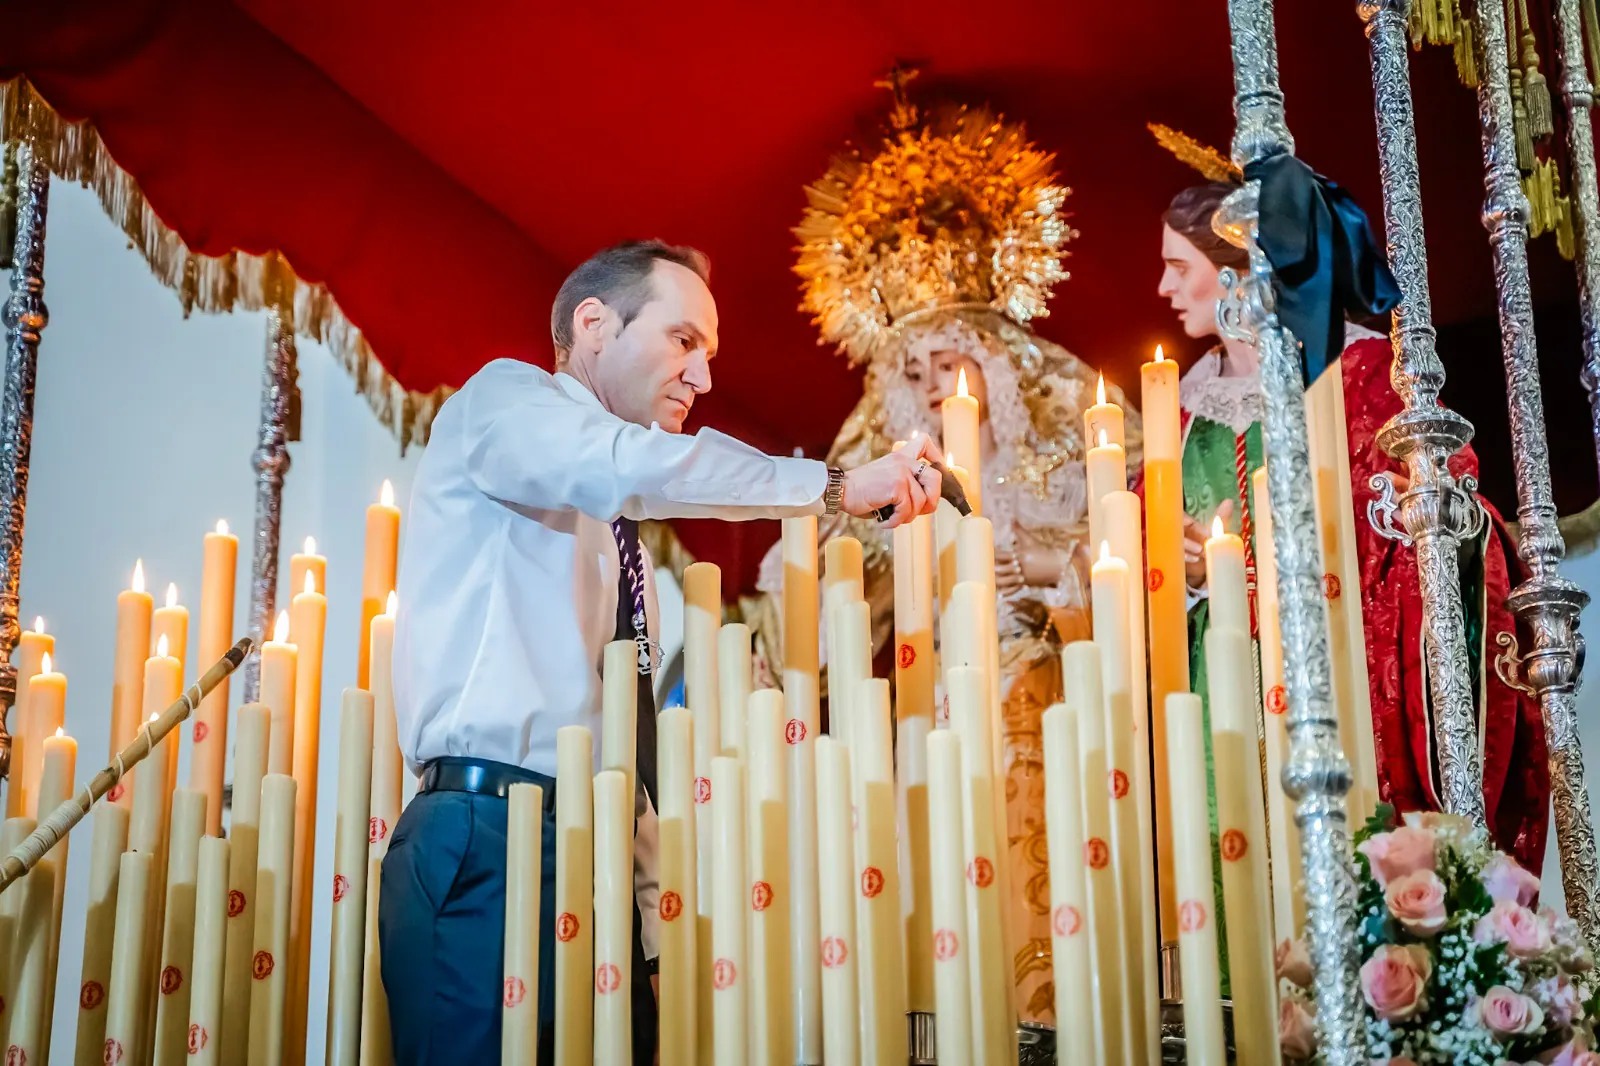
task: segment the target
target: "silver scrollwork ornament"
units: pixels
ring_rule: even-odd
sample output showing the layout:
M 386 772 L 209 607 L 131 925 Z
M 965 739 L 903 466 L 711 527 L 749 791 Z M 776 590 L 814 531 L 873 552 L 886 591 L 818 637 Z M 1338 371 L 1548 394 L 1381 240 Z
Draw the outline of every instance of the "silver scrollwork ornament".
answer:
M 244 702 L 253 702 L 259 698 L 260 646 L 271 635 L 276 608 L 283 488 L 290 461 L 288 451 L 291 411 L 295 403 L 297 358 L 292 307 L 269 307 L 257 445 L 251 460 L 256 478 L 256 500 L 252 548 L 249 631 L 256 644 L 244 666 Z

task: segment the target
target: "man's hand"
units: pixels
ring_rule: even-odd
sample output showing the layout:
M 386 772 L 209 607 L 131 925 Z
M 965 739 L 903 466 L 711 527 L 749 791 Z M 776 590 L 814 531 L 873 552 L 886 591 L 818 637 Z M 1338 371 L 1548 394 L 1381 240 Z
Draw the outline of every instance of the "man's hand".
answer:
M 929 437 L 921 436 L 905 447 L 845 473 L 841 510 L 856 517 L 867 517 L 885 506 L 894 505 L 894 512 L 884 524 L 884 528 L 893 528 L 934 510 L 940 498 L 940 475 L 930 464 L 940 459 L 939 450 Z

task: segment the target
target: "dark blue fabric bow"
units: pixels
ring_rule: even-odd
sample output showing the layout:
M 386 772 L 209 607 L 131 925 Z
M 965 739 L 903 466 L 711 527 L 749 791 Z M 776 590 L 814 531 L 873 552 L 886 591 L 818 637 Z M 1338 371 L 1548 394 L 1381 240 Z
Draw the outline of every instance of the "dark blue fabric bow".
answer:
M 1300 342 L 1304 381 L 1308 387 L 1342 351 L 1345 316 L 1366 317 L 1393 310 L 1402 294 L 1376 242 L 1365 214 L 1346 190 L 1315 172 L 1292 155 L 1279 154 L 1246 165 L 1244 177 L 1260 182 L 1258 241 L 1273 269 L 1278 319 Z

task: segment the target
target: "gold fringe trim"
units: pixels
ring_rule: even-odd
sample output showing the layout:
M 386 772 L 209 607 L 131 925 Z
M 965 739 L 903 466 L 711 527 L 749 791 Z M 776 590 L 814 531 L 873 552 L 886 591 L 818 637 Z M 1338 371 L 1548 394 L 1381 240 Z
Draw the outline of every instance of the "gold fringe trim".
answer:
M 1459 0 L 1416 0 L 1412 9 L 1410 21 L 1410 33 L 1413 49 L 1419 50 L 1426 44 L 1453 46 L 1458 78 L 1464 86 L 1476 88 L 1479 82 L 1474 48 L 1475 33 L 1472 21 L 1464 16 L 1460 8 Z
M 1555 233 L 1558 253 L 1567 260 L 1573 260 L 1575 253 L 1575 236 L 1570 197 L 1562 195 L 1559 170 L 1554 159 L 1536 160 L 1533 170 L 1521 179 L 1523 191 L 1530 205 L 1529 228 L 1530 240 L 1551 233 Z
M 217 313 L 292 305 L 297 334 L 326 345 L 335 354 L 378 419 L 397 436 L 402 453 L 412 444 L 426 444 L 433 417 L 453 389 L 443 386 L 426 393 L 405 390 L 382 366 L 360 330 L 347 319 L 326 287 L 299 279 L 279 252 L 258 256 L 235 251 L 217 258 L 193 253 L 150 207 L 134 179 L 117 165 L 90 124 L 64 122 L 23 77 L 0 85 L 0 136 L 9 142 L 28 137 L 53 175 L 94 189 L 106 213 L 141 254 L 157 278 L 177 294 L 186 316 L 194 311 Z M 10 207 L 0 202 L 0 225 Z

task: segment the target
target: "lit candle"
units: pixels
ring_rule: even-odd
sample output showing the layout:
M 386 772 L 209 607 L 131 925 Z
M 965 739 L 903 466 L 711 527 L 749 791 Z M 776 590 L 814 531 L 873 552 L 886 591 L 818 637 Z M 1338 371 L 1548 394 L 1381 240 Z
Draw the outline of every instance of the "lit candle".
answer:
M 947 454 L 953 452 L 965 459 L 973 484 L 982 485 L 982 469 L 980 439 L 980 410 L 977 398 L 969 394 L 965 371 L 963 367 L 958 374 L 957 392 L 941 401 L 942 441 L 943 449 Z
M 1100 441 L 1103 434 L 1107 443 L 1121 446 L 1125 444 L 1124 414 L 1121 406 L 1108 402 L 1103 372 L 1098 379 L 1096 394 L 1096 403 L 1086 410 L 1084 417 L 1085 441 Z
M 297 1060 L 304 1044 L 309 993 L 310 933 L 312 902 L 311 874 L 314 856 L 320 738 L 320 712 L 324 639 L 327 605 L 321 577 L 308 570 L 302 592 L 291 600 L 290 630 L 298 651 L 295 684 L 295 720 L 292 769 L 296 784 L 296 810 L 289 957 L 291 965 L 288 1006 L 290 1058 Z
M 256 899 L 256 914 L 252 973 L 254 984 L 250 1001 L 249 1066 L 281 1066 L 286 1057 L 289 938 L 294 837 L 296 780 L 290 775 L 270 773 L 262 779 L 261 812 Z
M 973 1062 L 970 941 L 968 936 L 962 805 L 961 747 L 959 735 L 951 729 L 931 733 L 926 740 L 929 778 L 929 861 L 931 888 L 933 963 L 936 1003 L 935 1007 L 939 1062 L 948 1066 L 965 1066 Z
M 621 771 L 627 780 L 628 795 L 636 795 L 637 689 L 640 676 L 637 667 L 637 646 L 631 639 L 608 642 L 603 651 L 602 666 L 602 692 L 601 769 Z
M 392 590 L 388 595 L 384 613 L 373 619 L 370 629 L 369 684 L 374 699 L 372 749 L 365 951 L 362 988 L 361 1061 L 370 1066 L 386 1066 L 392 1062 L 391 1038 L 386 996 L 382 984 L 379 939 L 376 935 L 382 860 L 387 850 L 390 833 L 401 813 L 403 758 L 399 749 L 393 698 L 392 673 L 394 629 L 398 598 Z
M 386 478 L 382 483 L 378 502 L 367 507 L 366 516 L 361 628 L 359 636 L 357 686 L 369 690 L 370 650 L 370 631 L 372 619 L 383 612 L 388 594 L 395 589 L 401 512 L 394 504 L 394 490 L 391 482 Z
M 222 657 L 233 644 L 233 634 L 238 538 L 229 531 L 226 521 L 219 520 L 214 531 L 204 535 L 203 574 L 198 643 L 199 662 L 208 666 Z M 227 746 L 229 679 L 225 677 L 202 701 L 193 719 L 189 785 L 207 794 L 207 833 L 211 836 L 221 836 L 222 793 Z
M 22 632 L 12 658 L 17 668 L 17 686 L 12 721 L 12 764 L 15 768 L 8 781 L 6 817 L 37 817 L 36 791 L 39 778 L 42 740 L 52 735 L 60 720 L 37 724 L 30 704 L 31 680 L 43 671 L 44 657 L 55 653 L 55 638 L 44 631 L 44 619 L 36 618 L 33 629 Z
M 77 744 L 58 724 L 52 736 L 45 736 L 42 746 L 42 769 L 37 798 L 41 818 L 46 818 L 73 795 Z M 60 940 L 68 855 L 68 838 L 64 837 L 48 854 L 56 869 L 51 918 L 43 1035 L 43 1057 L 38 1061 L 48 1061 L 58 969 Z M 56 673 L 62 680 L 57 691 L 53 679 L 46 682 L 51 702 L 65 696 L 65 678 Z
M 1086 466 L 1088 512 L 1091 543 L 1098 544 L 1107 539 L 1107 535 L 1101 500 L 1109 493 L 1126 490 L 1127 482 L 1125 452 L 1121 444 L 1110 443 L 1105 429 L 1101 429 L 1096 439 L 1099 443 L 1088 450 Z
M 1125 1061 L 1132 1020 L 1124 1009 L 1126 1001 L 1122 917 L 1110 847 L 1111 833 L 1109 791 L 1104 784 L 1108 777 L 1100 648 L 1092 641 L 1078 641 L 1067 645 L 1062 652 L 1065 697 L 1077 724 L 1079 744 L 1079 781 L 1091 958 L 1092 987 L 1098 1066 L 1117 1066 Z
M 180 674 L 186 661 L 189 614 L 188 609 L 180 604 L 175 583 L 169 583 L 166 590 L 164 605 L 153 612 L 151 634 L 153 645 L 165 637 L 169 648 L 169 654 L 180 662 Z
M 721 623 L 721 590 L 720 569 L 711 563 L 693 563 L 684 572 L 684 671 L 685 701 L 693 716 L 694 772 L 694 795 L 696 804 L 706 804 L 714 793 L 710 776 L 711 761 L 721 751 L 717 641 Z M 697 869 L 699 918 L 711 920 L 710 861 L 712 849 L 712 820 L 703 805 L 697 815 Z M 707 1040 L 711 1022 L 708 974 L 699 973 L 705 1002 L 699 1004 L 702 1016 L 700 1023 L 701 1040 Z
M 167 832 L 166 825 L 174 783 L 169 773 L 168 746 L 177 744 L 176 733 L 168 733 L 150 752 L 146 759 L 134 768 L 133 807 L 129 844 L 131 850 L 145 852 L 153 856 L 148 904 L 145 976 L 155 977 L 159 964 L 165 904 Z M 178 660 L 168 655 L 165 635 L 157 640 L 156 655 L 146 661 L 143 707 L 147 723 L 154 722 L 179 695 L 182 688 L 181 668 Z M 149 1028 L 140 1029 L 141 1049 L 149 1047 Z M 142 992 L 148 1002 L 155 989 L 147 983 Z
M 542 862 L 543 790 L 536 784 L 516 783 L 510 787 L 507 806 L 507 860 L 504 977 L 501 1063 L 505 1066 L 536 1066 L 538 1058 L 538 1018 L 539 988 L 538 977 L 540 897 Z M 358 1040 L 350 1040 L 351 1056 L 337 1060 L 330 1055 L 329 1063 L 357 1064 Z M 359 996 L 359 982 L 353 987 Z M 357 1036 L 352 1026 L 350 1037 Z M 350 1019 L 358 1024 L 359 1016 Z
M 745 851 L 746 847 L 744 774 L 742 760 L 718 756 L 712 762 L 712 797 L 710 808 L 715 850 L 711 879 L 713 901 L 711 971 L 716 1066 L 741 1066 L 748 1061 L 747 1006 L 748 964 L 746 952 L 747 901 L 750 897 Z
M 658 718 L 658 785 L 660 789 L 659 861 L 659 1041 L 662 1066 L 693 1066 L 697 1058 L 696 1001 L 698 987 L 696 957 L 696 902 L 692 735 L 691 711 L 676 706 L 663 711 Z
M 822 736 L 816 742 L 819 902 L 821 979 L 824 1025 L 822 1037 L 826 1063 L 857 1063 L 860 1044 L 857 972 L 856 910 L 851 803 L 850 749 L 834 736 Z
M 721 626 L 718 636 L 717 663 L 718 667 L 720 716 L 719 725 L 720 753 L 737 757 L 745 755 L 745 719 L 752 686 L 752 650 L 750 630 L 744 623 L 726 623 Z
M 91 1066 L 100 1060 L 98 1050 L 104 1047 L 107 1019 L 106 1002 L 108 989 L 112 982 L 113 946 L 117 928 L 119 874 L 122 857 L 126 849 L 129 826 L 129 809 L 112 803 L 101 803 L 94 806 L 87 907 L 85 917 L 78 1017 L 75 1047 L 85 1052 L 74 1060 L 81 1066 Z
M 557 856 L 555 911 L 555 1017 L 560 1020 L 555 1033 L 555 1061 L 558 1066 L 577 1066 L 594 1062 L 595 943 L 593 922 L 595 897 L 594 834 L 595 823 L 592 736 L 587 728 L 568 725 L 557 730 L 557 790 L 556 794 Z
M 267 767 L 269 773 L 291 774 L 294 762 L 295 704 L 298 648 L 289 641 L 290 624 L 288 611 L 281 611 L 275 625 L 273 638 L 262 645 L 260 656 L 260 699 L 270 712 L 269 746 Z
M 326 589 L 326 557 L 317 553 L 317 545 L 314 537 L 306 536 L 302 551 L 291 556 L 290 573 L 288 587 L 292 592 L 306 588 L 306 575 L 309 571 L 313 576 L 315 588 Z
M 1189 692 L 1187 600 L 1183 553 L 1183 507 L 1179 373 L 1176 363 L 1166 359 L 1158 345 L 1155 359 L 1141 367 L 1146 517 L 1150 679 L 1157 857 L 1157 868 L 1173 869 L 1170 809 L 1168 801 L 1165 716 L 1167 694 Z M 1160 882 L 1160 934 L 1164 943 L 1176 940 L 1178 918 L 1172 878 L 1164 876 Z
M 784 694 L 774 689 L 762 689 L 750 695 L 747 738 L 750 769 L 748 787 L 749 944 L 750 1062 L 792 1064 L 794 1038 L 790 989 L 790 904 L 791 886 L 788 862 L 788 835 L 784 805 L 787 797 L 784 732 Z
M 141 559 L 135 565 L 130 588 L 119 593 L 117 600 L 117 620 L 111 718 L 110 750 L 113 755 L 122 750 L 133 738 L 144 718 L 140 712 L 143 687 L 144 666 L 151 646 L 150 633 L 153 599 L 146 591 Z M 114 786 L 107 798 L 131 809 L 131 781 L 126 785 Z
M 111 951 L 111 981 L 107 996 L 104 1025 L 103 1060 L 118 1062 L 137 1056 L 144 1042 L 147 1012 L 143 990 L 145 983 L 145 964 L 151 933 L 149 915 L 155 857 L 148 852 L 128 851 L 121 855 L 116 894 L 115 930 Z
M 1174 693 L 1168 698 L 1167 719 L 1170 731 L 1169 774 L 1172 789 L 1173 835 L 1176 862 L 1175 877 L 1179 906 L 1180 959 L 1187 1060 L 1197 1066 L 1221 1066 L 1225 1063 L 1220 1002 L 1220 971 L 1218 961 L 1202 711 L 1201 698 L 1189 693 Z
M 333 1066 L 358 1066 L 359 1057 L 368 862 L 373 719 L 374 703 L 370 693 L 360 688 L 345 688 L 341 704 L 332 898 L 331 942 L 325 1062 Z M 519 868 L 508 862 L 508 907 Z M 513 786 L 509 818 L 518 817 L 517 789 L 528 786 Z M 509 846 L 515 855 L 520 843 L 508 830 Z M 512 940 L 507 936 L 508 964 L 514 957 Z M 536 924 L 538 911 L 536 894 L 530 920 Z M 538 845 L 536 824 L 534 846 L 536 854 Z
M 899 799 L 900 837 L 904 840 L 910 910 L 906 917 L 908 1008 L 917 1012 L 932 1012 L 935 1000 L 928 851 L 928 807 L 926 737 L 932 729 L 934 705 L 933 607 L 933 517 L 925 515 L 894 529 L 895 628 L 896 632 L 895 683 L 897 738 L 900 754 Z
M 898 870 L 898 850 L 895 827 L 896 804 L 891 733 L 889 681 L 882 678 L 863 681 L 857 695 L 858 727 L 860 817 L 862 858 L 858 871 L 863 1017 L 867 1027 L 863 1043 L 868 1061 L 894 1063 L 907 1059 L 905 933 Z
M 206 816 L 206 794 L 198 790 L 183 788 L 173 793 L 165 910 L 160 961 L 154 1043 L 155 1066 L 174 1066 L 187 1061 L 196 914 L 195 910 L 200 840 L 204 835 Z
M 1216 802 L 1224 902 L 1227 913 L 1247 919 L 1229 922 L 1227 930 L 1230 981 L 1234 1011 L 1234 1035 L 1241 1062 L 1273 1064 L 1278 1059 L 1275 963 L 1271 924 L 1254 919 L 1270 912 L 1265 814 L 1259 774 L 1252 646 L 1247 630 L 1221 628 L 1213 623 L 1205 637 Z
M 605 770 L 593 778 L 594 932 L 594 1063 L 598 1066 L 628 1066 L 632 1061 L 632 921 L 634 902 L 632 847 L 634 801 L 627 791 L 627 776 L 619 771 Z
M 1305 906 L 1298 884 L 1301 867 L 1299 831 L 1293 820 L 1293 806 L 1280 783 L 1289 752 L 1286 725 L 1287 700 L 1279 612 L 1272 515 L 1268 495 L 1265 466 L 1254 473 L 1252 481 L 1258 586 L 1258 613 L 1263 735 L 1265 753 L 1267 822 L 1269 826 L 1275 943 L 1297 937 L 1305 922 Z
M 233 789 L 229 834 L 230 848 L 221 1030 L 223 1046 L 236 1049 L 247 1045 L 249 1035 L 255 926 L 255 911 L 252 904 L 256 891 L 262 790 L 260 785 L 267 771 L 272 712 L 264 703 L 252 703 L 238 708 L 233 775 Z
M 819 633 L 816 516 L 806 516 L 782 521 L 784 633 L 784 691 L 788 797 L 787 804 L 791 893 L 790 958 L 795 1062 L 821 1062 L 821 970 L 819 953 L 815 741 L 820 725 L 819 688 Z M 663 1064 L 668 1065 L 663 1042 Z
M 13 792 L 24 796 L 21 816 L 44 819 L 71 794 L 71 761 L 64 778 L 47 795 L 45 787 L 47 753 L 54 742 L 59 750 L 63 744 L 69 745 L 75 758 L 76 742 L 61 736 L 67 687 L 67 676 L 55 670 L 52 652 L 42 652 L 29 688 L 25 709 L 28 725 L 28 739 L 24 746 L 26 761 L 22 767 L 23 776 L 22 787 Z
M 1101 670 L 1109 772 L 1105 779 L 1110 799 L 1111 851 L 1123 924 L 1124 945 L 1143 945 L 1141 856 L 1138 811 L 1132 785 L 1136 776 L 1129 684 L 1130 658 L 1128 612 L 1128 565 L 1110 555 L 1108 546 L 1102 543 L 1100 559 L 1092 566 L 1092 603 L 1095 621 L 1095 642 L 1101 650 Z M 1143 1011 L 1137 1009 L 1146 996 L 1146 982 L 1153 977 L 1153 960 L 1145 958 L 1141 950 L 1129 950 L 1121 969 L 1125 977 L 1125 1003 L 1138 1012 L 1130 1027 L 1130 1059 L 1144 1062 L 1149 1037 Z
M 221 1060 L 225 952 L 227 939 L 230 850 L 230 840 L 207 835 L 199 841 L 195 907 L 193 989 L 190 1000 L 189 1056 L 194 1066 L 218 1066 Z
M 1250 631 L 1250 618 L 1247 594 L 1244 548 L 1241 538 L 1225 531 L 1220 515 L 1213 517 L 1212 532 L 1204 547 L 1209 597 L 1209 627 L 1241 631 L 1248 635 Z
M 1078 729 L 1073 709 L 1057 703 L 1042 715 L 1045 770 L 1046 817 L 1052 947 L 1058 1061 L 1089 1064 L 1095 1061 L 1096 1051 L 1092 961 L 1088 923 L 1089 908 L 1085 878 L 1082 789 Z

